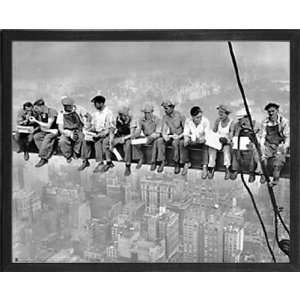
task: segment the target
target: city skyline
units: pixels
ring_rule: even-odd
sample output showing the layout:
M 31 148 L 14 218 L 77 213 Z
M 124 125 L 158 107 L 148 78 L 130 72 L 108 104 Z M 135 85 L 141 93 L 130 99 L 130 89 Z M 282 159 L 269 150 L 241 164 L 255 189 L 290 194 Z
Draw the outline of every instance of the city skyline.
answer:
M 200 180 L 200 170 L 193 170 L 185 177 L 180 175 L 174 176 L 171 168 L 167 168 L 165 174 L 151 174 L 146 165 L 140 170 L 134 170 L 130 178 L 123 177 L 122 163 L 116 163 L 116 167 L 107 174 L 93 174 L 91 169 L 81 172 L 76 171 L 79 161 L 66 166 L 62 157 L 53 157 L 54 161 L 45 168 L 43 177 L 34 173 L 33 161 L 25 162 L 14 153 L 15 166 L 13 173 L 14 178 L 13 209 L 13 257 L 15 262 L 168 262 L 208 262 L 212 263 L 221 262 L 247 263 L 252 262 L 271 262 L 260 226 L 248 196 L 240 181 L 225 182 L 222 175 L 217 173 L 213 181 Z M 257 182 L 251 187 L 264 218 L 271 242 L 274 235 L 273 220 L 266 188 Z M 284 206 L 283 217 L 289 223 L 289 181 L 283 179 L 277 191 L 280 206 Z M 280 262 L 286 262 L 286 258 L 277 250 L 276 254 Z M 35 181 L 38 176 L 41 182 Z

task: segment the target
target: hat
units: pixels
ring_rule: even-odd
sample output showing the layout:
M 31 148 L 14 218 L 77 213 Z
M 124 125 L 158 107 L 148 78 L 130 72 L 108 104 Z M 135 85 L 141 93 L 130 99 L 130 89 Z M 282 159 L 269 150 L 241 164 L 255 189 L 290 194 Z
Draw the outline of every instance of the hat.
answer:
M 105 97 L 101 96 L 102 95 L 98 95 L 94 97 L 91 99 L 91 102 L 105 103 L 105 99 L 106 101 Z
M 123 106 L 118 109 L 118 114 L 122 114 L 127 115 L 129 114 L 129 107 L 127 106 Z
M 32 104 L 35 106 L 41 106 L 45 105 L 45 101 L 41 98 L 37 100 Z
M 217 105 L 217 110 L 221 110 L 228 114 L 232 113 L 231 112 L 231 111 L 226 105 L 222 104 L 218 106 Z
M 61 101 L 62 105 L 74 105 L 74 101 L 73 98 L 67 96 L 63 96 L 65 97 L 62 97 Z
M 275 103 L 269 103 L 265 106 L 264 110 L 266 110 L 266 112 L 269 108 L 273 107 L 277 109 L 279 109 L 280 105 L 279 105 Z
M 245 108 L 242 108 L 236 112 L 235 115 L 237 118 L 238 119 L 242 119 L 240 118 L 246 117 L 248 116 Z M 249 111 L 251 114 L 251 110 L 249 107 Z
M 154 110 L 153 105 L 149 103 L 147 103 L 142 107 L 141 111 L 146 113 L 147 112 L 153 112 Z
M 162 102 L 161 106 L 166 107 L 173 106 L 174 108 L 175 104 L 172 100 L 166 100 Z

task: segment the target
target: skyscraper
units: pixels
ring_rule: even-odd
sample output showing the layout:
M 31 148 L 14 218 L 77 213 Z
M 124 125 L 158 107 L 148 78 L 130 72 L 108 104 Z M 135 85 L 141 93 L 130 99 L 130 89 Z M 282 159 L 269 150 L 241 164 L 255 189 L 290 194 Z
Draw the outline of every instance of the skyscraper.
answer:
M 244 236 L 244 230 L 242 227 L 231 225 L 224 227 L 224 262 L 227 263 L 236 263 L 240 262 L 240 256 L 243 250 Z

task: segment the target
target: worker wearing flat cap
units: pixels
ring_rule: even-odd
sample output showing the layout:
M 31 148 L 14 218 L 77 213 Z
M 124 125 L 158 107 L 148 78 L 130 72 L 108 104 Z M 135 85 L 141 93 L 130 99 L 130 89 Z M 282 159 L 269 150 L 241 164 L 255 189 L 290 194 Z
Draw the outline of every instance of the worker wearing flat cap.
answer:
M 250 160 L 249 165 L 249 176 L 248 180 L 250 184 L 255 181 L 255 170 L 260 174 L 261 170 L 258 154 L 255 147 L 254 142 L 253 144 L 254 138 L 254 134 L 257 134 L 258 134 L 259 130 L 256 126 L 256 121 L 252 120 L 254 128 L 254 133 L 252 131 L 250 123 L 246 110 L 243 108 L 236 112 L 236 116 L 237 120 L 234 125 L 233 134 L 234 137 L 247 137 L 249 140 L 249 144 L 247 145 L 248 151 L 248 159 Z M 230 179 L 235 180 L 240 170 L 240 160 L 247 159 L 244 156 L 244 152 L 238 149 L 232 149 L 232 158 Z M 251 114 L 251 110 L 249 108 L 250 112 Z
M 134 128 L 134 138 L 138 138 L 143 136 L 147 138 L 147 145 L 152 146 L 151 166 L 149 170 L 153 171 L 156 169 L 157 165 L 161 166 L 162 161 L 164 160 L 163 153 L 164 153 L 162 147 L 158 147 L 157 143 L 158 139 L 162 139 L 161 136 L 161 120 L 153 113 L 154 109 L 152 104 L 147 103 L 142 107 L 141 111 L 143 114 L 143 116 L 139 118 L 133 126 Z M 133 145 L 133 150 L 137 153 L 138 161 L 136 168 L 139 169 L 142 167 L 144 156 L 143 158 L 142 145 Z
M 33 137 L 36 145 L 39 150 L 39 154 L 40 160 L 34 167 L 41 167 L 48 163 L 48 161 L 53 153 L 54 149 L 55 142 L 58 135 L 57 122 L 56 123 L 58 113 L 56 109 L 47 106 L 43 98 L 36 100 L 33 104 L 33 108 L 35 115 L 29 118 L 31 123 L 34 123 L 38 125 L 38 129 L 35 133 Z
M 57 121 L 59 131 L 61 135 L 59 139 L 59 147 L 63 155 L 66 159 L 69 164 L 72 160 L 72 158 L 79 158 L 81 154 L 81 149 L 84 135 L 82 131 L 85 124 L 85 119 L 89 115 L 85 109 L 76 105 L 73 98 L 67 96 L 63 96 L 61 100 L 63 106 L 63 110 L 58 114 Z
M 270 159 L 273 168 L 273 178 L 272 185 L 277 185 L 279 180 L 281 170 L 284 165 L 286 161 L 286 157 L 290 143 L 290 132 L 289 123 L 287 119 L 282 116 L 279 112 L 279 104 L 270 102 L 266 105 L 264 109 L 268 114 L 267 118 L 263 121 L 262 125 L 261 134 L 261 140 L 260 142 L 261 146 L 263 163 L 266 165 Z M 265 182 L 264 175 L 261 182 Z
M 173 156 L 172 158 L 175 164 L 174 171 L 175 174 L 179 174 L 181 167 L 183 167 L 185 162 L 184 159 L 188 154 L 183 153 L 187 151 L 187 150 L 184 146 L 183 134 L 185 121 L 185 118 L 179 111 L 175 110 L 175 103 L 171 100 L 167 100 L 160 105 L 164 108 L 165 114 L 162 120 L 162 133 L 163 139 L 158 142 L 158 146 L 164 148 L 162 167 L 161 172 L 163 168 L 165 163 L 165 148 L 164 143 L 166 146 L 171 145 L 172 149 Z
M 130 115 L 130 111 L 128 106 L 123 106 L 118 109 L 118 114 L 116 118 L 114 123 L 115 127 L 110 145 L 106 145 L 110 150 L 105 152 L 107 164 L 105 166 L 103 171 L 107 171 L 110 167 L 109 165 L 112 165 L 111 151 L 115 148 L 120 154 L 120 152 L 124 154 L 125 168 L 124 176 L 129 176 L 131 173 L 131 158 L 132 160 L 131 153 L 132 150 L 131 145 L 131 139 L 134 135 L 134 128 L 132 127 L 133 123 L 132 120 L 132 116 Z
M 89 160 L 91 157 L 93 146 L 95 150 L 95 159 L 98 164 L 93 171 L 94 173 L 106 171 L 114 166 L 110 160 L 105 166 L 104 161 L 105 156 L 110 156 L 109 145 L 112 139 L 112 135 L 115 127 L 114 121 L 114 117 L 112 112 L 106 105 L 106 100 L 104 96 L 100 95 L 97 95 L 90 100 L 94 104 L 95 112 L 91 116 L 90 124 L 84 130 L 85 137 L 83 141 L 82 146 L 81 155 L 83 160 L 81 165 L 77 170 L 81 171 L 90 166 Z M 92 134 L 92 139 L 89 139 L 90 134 Z
M 234 126 L 234 122 L 229 117 L 231 110 L 226 105 L 222 104 L 218 106 L 217 105 L 218 117 L 215 122 L 213 127 L 213 131 L 217 133 L 220 137 L 220 141 L 222 145 L 222 150 L 224 157 L 225 175 L 224 179 L 227 180 L 230 178 L 231 154 L 231 142 L 233 131 Z M 211 179 L 214 177 L 214 173 L 217 155 L 217 150 L 213 148 L 209 147 L 209 155 L 208 174 L 208 178 Z

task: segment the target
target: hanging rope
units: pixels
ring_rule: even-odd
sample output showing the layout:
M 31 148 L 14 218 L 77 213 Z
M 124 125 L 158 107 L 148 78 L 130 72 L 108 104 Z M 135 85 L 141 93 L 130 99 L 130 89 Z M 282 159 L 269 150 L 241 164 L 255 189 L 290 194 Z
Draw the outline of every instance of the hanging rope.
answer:
M 264 234 L 265 240 L 269 251 L 272 257 L 273 262 L 277 263 L 276 262 L 276 259 L 273 251 L 269 242 L 268 234 L 267 233 L 263 220 L 256 204 L 256 202 L 252 193 L 244 178 L 244 174 L 242 170 L 240 172 L 242 182 L 244 186 L 248 192 L 250 196 L 251 201 L 257 215 Z M 239 153 L 240 145 L 240 138 L 243 130 L 242 129 L 239 133 L 238 138 L 238 153 Z M 238 155 L 238 159 L 240 165 L 241 162 L 241 158 L 240 155 Z
M 231 42 L 228 42 L 229 49 L 232 60 L 237 81 L 242 97 L 247 116 L 249 119 L 251 129 L 251 133 L 253 137 L 253 142 L 258 153 L 259 159 L 263 173 L 266 178 L 268 191 L 273 209 L 274 213 L 274 217 L 275 235 L 278 246 L 283 252 L 289 256 L 289 240 L 285 240 L 285 243 L 279 241 L 278 234 L 278 218 L 289 236 L 289 230 L 283 220 L 279 211 L 274 192 L 272 187 L 270 183 L 270 178 L 266 169 L 266 165 L 262 159 L 262 154 L 260 146 L 255 133 L 252 117 L 249 109 L 244 90 L 240 78 L 238 68 L 235 57 L 233 49 Z M 253 204 L 256 212 L 260 221 L 264 232 L 265 227 L 262 220 L 258 210 L 253 196 L 250 190 L 245 181 L 243 172 L 241 172 L 241 177 L 245 187 L 249 194 Z M 274 254 L 269 244 L 269 241 L 266 234 L 265 235 L 266 240 L 270 253 L 274 261 Z M 239 133 L 238 142 L 238 152 L 239 150 L 240 135 Z M 284 246 L 284 249 L 281 248 Z

